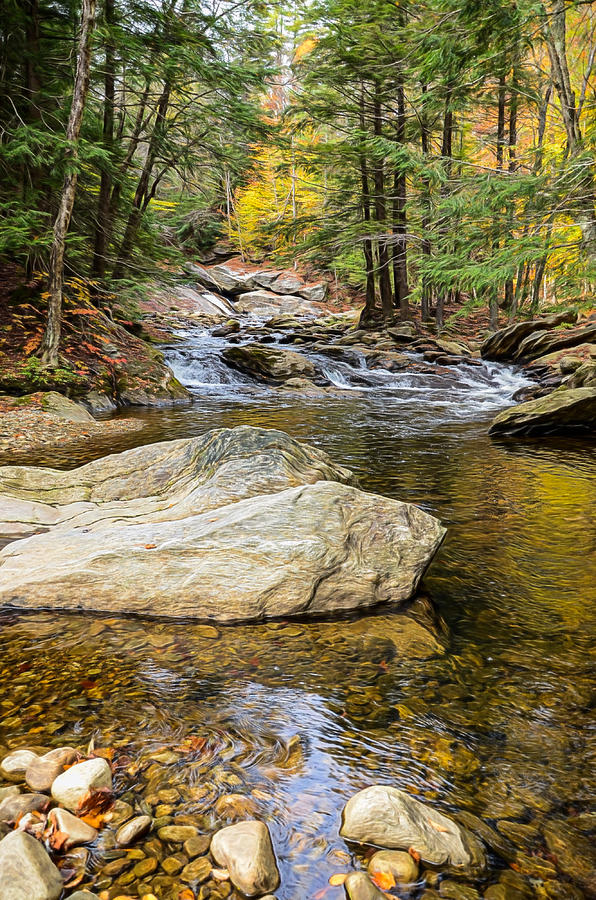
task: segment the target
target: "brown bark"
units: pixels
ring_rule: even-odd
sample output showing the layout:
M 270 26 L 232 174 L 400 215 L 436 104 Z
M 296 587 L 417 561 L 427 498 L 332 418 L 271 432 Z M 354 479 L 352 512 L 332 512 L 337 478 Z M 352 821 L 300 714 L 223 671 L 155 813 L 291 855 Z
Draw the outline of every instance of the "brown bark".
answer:
M 395 305 L 399 308 L 401 321 L 409 319 L 409 294 L 407 264 L 407 230 L 406 211 L 407 191 L 406 176 L 404 171 L 395 170 L 394 174 L 393 223 L 393 232 L 396 243 L 392 255 L 395 297 Z M 406 121 L 404 83 L 400 77 L 397 87 L 397 115 L 396 142 L 402 145 L 405 141 Z
M 107 31 L 107 37 L 105 45 L 104 102 L 103 129 L 103 146 L 106 153 L 111 154 L 114 137 L 115 91 L 115 49 L 113 36 L 111 30 L 114 24 L 114 0 L 104 0 L 104 18 Z M 97 220 L 92 268 L 93 274 L 100 278 L 105 277 L 106 265 L 106 259 L 110 229 L 110 200 L 112 188 L 112 176 L 109 162 L 104 164 L 101 172 L 100 189 L 98 201 Z
M 366 300 L 364 312 L 364 317 L 367 321 L 373 318 L 376 304 L 373 243 L 368 233 L 364 238 L 363 245 L 366 273 Z M 367 161 L 363 151 L 359 159 L 361 179 L 362 199 L 362 208 L 364 221 L 370 226 L 371 218 L 370 187 L 370 182 Z M 366 127 L 364 93 L 361 89 L 360 102 L 360 128 L 363 135 Z
M 58 212 L 55 219 L 49 269 L 49 296 L 47 323 L 39 350 L 43 364 L 52 366 L 57 365 L 61 330 L 65 244 L 75 199 L 78 175 L 76 164 L 78 157 L 78 143 L 88 90 L 91 54 L 91 37 L 95 21 L 95 0 L 82 0 L 81 20 L 77 56 L 77 62 L 73 94 L 66 135 L 69 146 L 69 170 L 64 179 Z
M 382 316 L 386 319 L 391 319 L 393 315 L 393 309 L 390 274 L 389 269 L 389 257 L 386 237 L 387 215 L 387 209 L 385 191 L 385 174 L 383 161 L 378 156 L 373 166 L 375 196 L 374 201 L 375 217 L 379 227 L 378 247 L 379 265 L 379 280 Z M 382 136 L 382 120 L 383 113 L 378 83 L 375 88 L 373 123 L 375 136 Z
M 129 216 L 113 273 L 114 278 L 122 277 L 125 266 L 129 259 L 139 229 L 143 214 L 152 195 L 150 185 L 151 177 L 158 153 L 160 142 L 165 131 L 167 111 L 169 106 L 171 90 L 171 83 L 166 79 L 162 88 L 157 107 L 154 127 L 150 139 L 145 160 L 133 199 L 132 208 Z M 154 184 L 153 193 L 157 185 Z

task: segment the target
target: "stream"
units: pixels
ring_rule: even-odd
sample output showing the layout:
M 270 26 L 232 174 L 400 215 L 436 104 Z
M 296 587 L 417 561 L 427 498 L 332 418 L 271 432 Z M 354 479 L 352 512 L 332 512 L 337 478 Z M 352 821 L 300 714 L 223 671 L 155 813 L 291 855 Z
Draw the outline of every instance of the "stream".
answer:
M 117 775 L 127 801 L 154 803 L 162 816 L 192 814 L 202 830 L 214 830 L 218 799 L 231 794 L 240 810 L 269 822 L 282 876 L 278 900 L 343 898 L 343 889 L 328 886 L 329 877 L 362 861 L 338 836 L 342 804 L 359 789 L 377 781 L 408 789 L 447 813 L 469 812 L 486 820 L 520 851 L 524 861 L 508 872 L 528 893 L 503 893 L 503 899 L 596 897 L 596 880 L 585 875 L 585 843 L 596 822 L 590 808 L 595 786 L 594 664 L 596 657 L 594 447 L 580 439 L 496 441 L 486 436 L 490 420 L 527 381 L 521 372 L 491 362 L 423 372 L 368 371 L 363 361 L 346 362 L 311 353 L 318 371 L 337 388 L 331 395 L 312 398 L 257 383 L 225 366 L 219 355 L 228 342 L 199 327 L 186 329 L 166 351 L 167 361 L 196 397 L 192 407 L 122 412 L 143 419 L 144 429 L 107 446 L 32 454 L 26 462 L 68 468 L 136 444 L 195 435 L 212 428 L 245 424 L 277 428 L 321 448 L 357 473 L 362 488 L 418 504 L 448 525 L 448 536 L 425 577 L 422 590 L 433 598 L 451 633 L 447 654 L 423 662 L 380 659 L 368 641 L 356 647 L 350 637 L 351 621 L 276 623 L 222 628 L 215 638 L 198 625 L 70 615 L 45 614 L 0 616 L 0 744 L 53 746 L 90 741 L 124 748 L 127 762 Z M 160 898 L 177 897 L 176 876 L 107 877 L 101 869 L 116 851 L 102 837 L 91 852 L 96 888 L 136 896 L 144 885 Z M 504 877 L 505 860 L 491 855 L 491 870 L 480 890 Z M 189 761 L 189 746 L 205 738 L 210 752 Z M 399 897 L 420 897 L 423 885 Z

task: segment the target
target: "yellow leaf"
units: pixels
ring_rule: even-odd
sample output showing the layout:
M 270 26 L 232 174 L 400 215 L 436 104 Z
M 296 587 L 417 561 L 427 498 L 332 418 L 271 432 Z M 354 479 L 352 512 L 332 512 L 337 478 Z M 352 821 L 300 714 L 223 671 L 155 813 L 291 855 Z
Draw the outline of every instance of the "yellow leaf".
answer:
M 329 879 L 329 884 L 333 886 L 338 886 L 343 885 L 347 877 L 346 873 L 337 873 L 332 875 Z

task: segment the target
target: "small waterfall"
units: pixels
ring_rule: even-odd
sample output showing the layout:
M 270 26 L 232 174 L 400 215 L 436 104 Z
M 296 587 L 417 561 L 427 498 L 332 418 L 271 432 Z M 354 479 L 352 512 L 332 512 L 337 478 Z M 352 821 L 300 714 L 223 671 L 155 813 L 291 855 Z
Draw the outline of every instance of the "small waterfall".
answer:
M 367 403 L 376 403 L 417 410 L 445 421 L 477 417 L 508 405 L 514 393 L 531 382 L 521 371 L 498 363 L 475 360 L 449 367 L 426 362 L 417 354 L 406 352 L 413 365 L 395 373 L 382 368 L 368 368 L 364 354 L 349 346 L 344 354 L 329 356 L 324 353 L 311 351 L 304 345 L 287 346 L 284 342 L 283 347 L 301 353 L 314 363 L 319 382 L 334 389 L 330 396 L 340 397 L 344 393 L 355 398 L 361 394 Z M 222 350 L 234 343 L 249 343 L 257 336 L 214 337 L 205 327 L 197 326 L 178 333 L 178 341 L 164 348 L 166 360 L 180 381 L 197 394 L 242 395 L 267 392 L 271 400 L 277 396 L 274 388 L 229 367 L 222 358 Z M 274 345 L 283 341 L 283 332 L 272 336 Z M 258 324 L 252 319 L 247 324 Z

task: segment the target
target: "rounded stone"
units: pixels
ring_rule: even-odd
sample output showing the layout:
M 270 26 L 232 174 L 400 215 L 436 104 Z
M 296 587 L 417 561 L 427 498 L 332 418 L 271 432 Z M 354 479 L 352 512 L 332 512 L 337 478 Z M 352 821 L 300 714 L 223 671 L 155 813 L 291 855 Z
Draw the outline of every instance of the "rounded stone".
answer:
M 117 832 L 116 837 L 116 841 L 119 846 L 127 846 L 146 834 L 150 828 L 152 823 L 151 817 L 146 815 L 136 817 L 122 825 Z
M 411 883 L 416 881 L 418 877 L 419 869 L 418 865 L 412 856 L 408 853 L 403 851 L 389 850 L 382 850 L 375 853 L 371 858 L 368 864 L 368 873 L 373 876 L 377 874 L 388 874 L 393 876 L 396 882 L 401 883 Z
M 17 783 L 24 781 L 26 772 L 30 764 L 38 758 L 37 754 L 29 750 L 22 749 L 13 751 L 4 757 L 0 765 L 0 775 L 4 780 Z
M 274 890 L 279 886 L 280 878 L 270 835 L 266 825 L 260 821 L 248 820 L 224 828 L 215 834 L 211 842 L 211 852 L 217 863 L 229 870 L 231 883 L 241 892 L 250 897 L 265 894 Z
M 54 800 L 74 812 L 80 803 L 90 791 L 101 789 L 112 789 L 112 774 L 109 766 L 104 758 L 93 758 L 76 764 L 56 777 L 51 786 L 51 793 Z
M 70 765 L 77 757 L 77 751 L 71 747 L 64 747 L 53 750 L 40 757 L 35 757 L 28 766 L 25 775 L 26 782 L 30 789 L 37 792 L 50 792 L 52 784 L 57 776 L 63 772 L 66 766 Z
M 177 843 L 183 843 L 196 836 L 198 832 L 194 826 L 186 826 L 166 825 L 158 829 L 158 835 L 161 840 Z
M 53 863 L 40 842 L 30 835 L 23 832 L 15 831 L 6 836 L 0 843 L 0 897 L 4 900 L 57 900 L 63 892 L 63 882 L 59 871 Z

